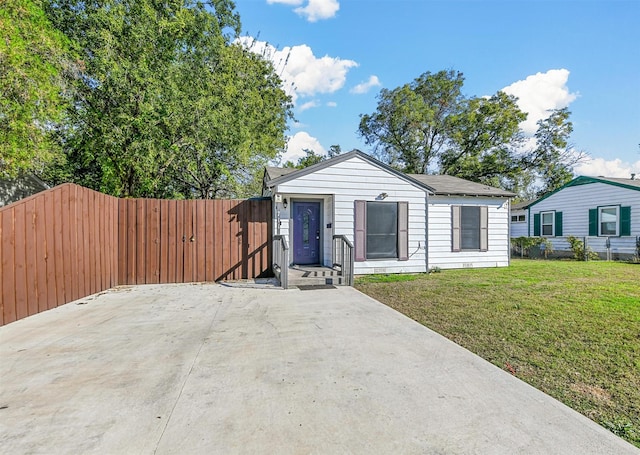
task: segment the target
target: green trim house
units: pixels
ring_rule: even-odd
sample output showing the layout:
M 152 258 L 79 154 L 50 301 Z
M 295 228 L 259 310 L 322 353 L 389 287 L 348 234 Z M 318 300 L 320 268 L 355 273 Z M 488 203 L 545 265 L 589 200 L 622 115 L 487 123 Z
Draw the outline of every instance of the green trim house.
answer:
M 567 236 L 586 238 L 591 249 L 599 253 L 606 253 L 608 249 L 615 256 L 623 257 L 635 254 L 640 235 L 640 179 L 632 178 L 578 177 L 557 190 L 528 205 L 529 235 L 547 237 L 552 243 L 556 252 L 569 251 Z

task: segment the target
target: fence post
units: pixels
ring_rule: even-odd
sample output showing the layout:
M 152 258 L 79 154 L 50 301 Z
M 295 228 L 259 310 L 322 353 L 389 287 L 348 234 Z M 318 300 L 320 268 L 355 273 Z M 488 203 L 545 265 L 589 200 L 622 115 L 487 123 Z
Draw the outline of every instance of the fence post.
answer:
M 584 237 L 583 244 L 583 248 L 584 260 L 585 262 L 589 260 L 588 257 L 588 245 L 587 241 L 588 237 Z

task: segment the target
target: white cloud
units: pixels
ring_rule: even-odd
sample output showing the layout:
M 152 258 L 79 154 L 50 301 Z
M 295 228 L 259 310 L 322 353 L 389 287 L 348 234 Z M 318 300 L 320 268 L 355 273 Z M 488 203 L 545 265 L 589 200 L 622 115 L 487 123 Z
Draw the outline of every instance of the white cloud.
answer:
M 304 148 L 305 149 L 313 150 L 316 154 L 326 155 L 326 150 L 315 137 L 310 136 L 307 132 L 301 131 L 290 137 L 287 145 L 287 149 L 282 158 L 282 162 L 290 161 L 297 162 L 299 158 L 305 156 Z
M 306 18 L 310 22 L 315 22 L 321 19 L 328 19 L 334 17 L 339 9 L 340 6 L 337 0 L 309 0 L 307 6 L 295 8 L 296 13 Z
M 282 4 L 296 6 L 303 4 L 303 0 L 267 0 L 268 5 L 269 4 Z
M 554 69 L 543 73 L 539 73 L 529 76 L 524 80 L 518 81 L 502 89 L 505 93 L 519 97 L 518 104 L 521 110 L 528 113 L 527 120 L 520 125 L 526 134 L 534 134 L 537 129 L 537 122 L 548 117 L 550 113 L 549 111 L 555 109 L 560 109 L 566 107 L 577 98 L 578 93 L 571 93 L 566 85 L 569 77 L 570 72 L 565 69 Z
M 314 100 L 310 101 L 309 101 L 299 106 L 298 110 L 300 111 L 298 112 L 302 112 L 311 108 L 317 107 L 318 105 L 316 101 Z
M 277 72 L 283 81 L 283 88 L 292 98 L 295 104 L 298 97 L 312 96 L 322 93 L 333 93 L 340 89 L 344 86 L 349 69 L 359 65 L 355 61 L 326 56 L 317 58 L 310 47 L 305 44 L 291 47 L 285 47 L 280 50 L 265 42 L 258 41 L 250 37 L 243 37 L 238 40 L 253 52 L 264 56 L 272 61 Z
M 328 19 L 335 16 L 340 7 L 338 0 L 308 0 L 307 6 L 302 6 L 305 0 L 267 0 L 267 4 L 282 4 L 297 7 L 293 10 L 299 15 L 306 18 L 310 22 L 315 22 L 321 19 Z
M 368 92 L 371 88 L 381 86 L 381 83 L 378 77 L 374 75 L 371 75 L 368 80 L 357 85 L 350 90 L 350 93 L 357 94 L 364 94 Z
M 633 163 L 624 162 L 620 159 L 607 160 L 603 158 L 593 158 L 588 161 L 577 165 L 574 169 L 575 174 L 595 177 L 600 176 L 610 177 L 629 178 L 632 172 L 637 174 L 640 179 L 640 160 Z
M 337 107 L 337 103 L 332 101 L 328 102 L 326 104 L 327 107 Z

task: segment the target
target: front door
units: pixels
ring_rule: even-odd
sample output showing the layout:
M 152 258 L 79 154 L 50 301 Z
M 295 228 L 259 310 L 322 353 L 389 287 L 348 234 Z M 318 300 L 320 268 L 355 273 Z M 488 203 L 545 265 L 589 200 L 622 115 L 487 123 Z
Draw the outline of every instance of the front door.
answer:
M 293 260 L 294 264 L 318 264 L 320 261 L 319 255 L 320 245 L 320 202 L 297 202 L 293 201 Z

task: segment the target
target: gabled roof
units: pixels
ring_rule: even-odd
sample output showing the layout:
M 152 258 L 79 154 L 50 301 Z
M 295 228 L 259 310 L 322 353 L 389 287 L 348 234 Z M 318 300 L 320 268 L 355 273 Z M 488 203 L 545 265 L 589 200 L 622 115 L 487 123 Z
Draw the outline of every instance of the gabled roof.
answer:
M 512 197 L 516 194 L 496 188 L 447 175 L 436 175 L 406 174 L 391 167 L 358 150 L 354 150 L 300 170 L 288 168 L 265 167 L 265 185 L 270 188 L 278 185 L 329 167 L 337 163 L 356 157 L 364 160 L 432 194 L 443 195 L 486 196 Z
M 514 210 L 522 210 L 527 208 L 531 205 L 537 201 L 535 200 L 527 200 L 525 201 L 521 201 L 517 203 L 512 204 L 511 209 Z
M 566 184 L 559 188 L 543 196 L 529 205 L 532 206 L 540 202 L 566 188 L 574 186 L 578 186 L 596 183 L 600 183 L 607 184 L 632 190 L 640 191 L 640 180 L 628 178 L 614 178 L 598 176 L 598 177 L 578 176 Z
M 329 167 L 335 164 L 357 157 L 373 165 L 382 169 L 411 184 L 424 190 L 429 190 L 425 185 L 406 174 L 395 169 L 358 150 L 353 151 L 342 154 L 302 169 L 275 168 L 269 167 L 265 168 L 265 185 L 270 188 Z
M 464 179 L 448 175 L 408 174 L 413 178 L 419 181 L 429 188 L 434 194 L 439 195 L 479 196 L 513 197 L 516 194 L 501 189 L 478 183 L 469 181 Z

